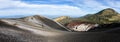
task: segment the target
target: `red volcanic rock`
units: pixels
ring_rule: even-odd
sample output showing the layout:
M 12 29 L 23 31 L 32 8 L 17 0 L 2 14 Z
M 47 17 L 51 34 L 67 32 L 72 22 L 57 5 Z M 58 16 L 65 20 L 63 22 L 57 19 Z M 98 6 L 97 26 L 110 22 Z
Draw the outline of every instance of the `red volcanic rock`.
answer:
M 88 31 L 90 29 L 98 26 L 98 24 L 96 24 L 88 22 L 72 22 L 68 24 L 67 27 L 72 30 L 75 31 Z

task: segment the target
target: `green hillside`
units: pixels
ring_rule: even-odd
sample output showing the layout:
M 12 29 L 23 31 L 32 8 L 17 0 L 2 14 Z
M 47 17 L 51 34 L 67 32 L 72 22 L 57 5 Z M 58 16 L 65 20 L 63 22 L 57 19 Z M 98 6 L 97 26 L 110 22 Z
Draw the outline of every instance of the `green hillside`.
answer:
M 95 23 L 102 24 L 108 24 L 113 23 L 120 22 L 120 17 L 119 19 L 120 15 L 119 13 L 118 13 L 114 10 L 110 8 L 106 8 L 108 9 L 105 9 L 95 14 L 91 15 L 87 15 L 83 17 L 84 20 Z M 81 18 L 80 17 L 80 19 L 81 19 Z
M 105 24 L 118 23 L 120 22 L 120 14 L 113 9 L 109 8 L 102 10 L 97 13 L 93 14 L 89 14 L 82 17 L 76 18 L 72 18 L 68 16 L 62 16 L 54 19 L 55 21 L 61 23 L 59 24 L 65 25 L 70 22 L 79 21 L 90 22 L 100 24 Z

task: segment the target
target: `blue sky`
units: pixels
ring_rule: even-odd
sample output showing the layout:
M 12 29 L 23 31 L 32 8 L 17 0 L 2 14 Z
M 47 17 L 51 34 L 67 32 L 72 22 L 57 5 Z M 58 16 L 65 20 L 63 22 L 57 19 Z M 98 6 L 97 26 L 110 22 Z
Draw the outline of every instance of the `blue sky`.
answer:
M 18 15 L 16 16 L 21 15 L 19 16 L 28 15 L 34 15 L 38 14 L 37 15 L 49 16 L 53 17 L 51 16 L 63 16 L 61 15 L 70 16 L 77 17 L 86 15 L 87 14 L 92 14 L 97 12 L 103 9 L 108 8 L 112 8 L 118 12 L 120 12 L 120 1 L 118 0 L 0 0 L 0 16 L 4 17 L 5 16 L 13 16 Z

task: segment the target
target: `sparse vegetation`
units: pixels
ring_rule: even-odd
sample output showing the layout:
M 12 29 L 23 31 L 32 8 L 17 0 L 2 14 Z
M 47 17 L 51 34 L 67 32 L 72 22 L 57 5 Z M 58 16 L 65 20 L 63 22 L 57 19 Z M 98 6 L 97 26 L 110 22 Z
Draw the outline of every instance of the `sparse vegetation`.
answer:
M 120 15 L 119 13 L 118 13 L 114 10 L 110 8 L 106 8 L 108 9 L 105 9 L 95 14 L 89 14 L 85 16 L 78 18 L 71 18 L 67 16 L 62 16 L 58 18 L 57 18 L 54 20 L 62 24 L 63 25 L 64 25 L 70 22 L 75 21 L 85 21 L 99 24 L 105 24 L 118 23 L 120 22 L 120 17 L 119 19 Z
M 73 19 L 68 16 L 62 16 L 60 17 L 59 17 L 53 20 L 57 22 L 58 22 L 63 25 L 65 25 L 71 21 L 73 21 L 71 20 Z

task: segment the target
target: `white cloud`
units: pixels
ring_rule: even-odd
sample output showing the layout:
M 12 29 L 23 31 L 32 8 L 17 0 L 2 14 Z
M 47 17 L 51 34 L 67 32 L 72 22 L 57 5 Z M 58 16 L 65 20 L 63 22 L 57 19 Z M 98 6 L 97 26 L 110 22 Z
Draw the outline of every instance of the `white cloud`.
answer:
M 110 0 L 105 0 L 107 4 L 111 7 L 118 8 L 120 8 L 120 1 Z
M 84 5 L 85 5 L 92 8 L 97 9 L 102 8 L 100 9 L 108 8 L 108 6 L 105 6 L 98 2 L 94 0 L 84 0 Z
M 19 14 L 26 15 L 24 14 L 29 15 L 33 14 L 31 15 L 35 14 L 48 15 L 63 15 L 74 16 L 78 16 L 85 15 L 89 13 L 95 13 L 103 9 L 108 8 L 112 8 L 118 11 L 120 9 L 116 9 L 119 8 L 120 8 L 120 3 L 119 5 L 120 2 L 118 1 L 116 1 L 112 0 L 114 1 L 108 0 L 104 0 L 108 5 L 109 6 L 103 5 L 104 4 L 95 0 L 60 0 L 61 2 L 64 1 L 68 1 L 73 2 L 73 4 L 77 5 L 75 6 L 71 6 L 67 4 L 58 5 L 56 4 L 31 4 L 23 2 L 19 0 L 15 1 L 16 0 L 0 0 L 0 16 L 3 15 L 21 15 Z M 50 0 L 55 2 L 58 0 Z M 117 8 L 115 8 L 116 6 Z M 78 6 L 80 7 L 77 7 Z
M 99 0 L 75 0 L 77 1 L 73 0 L 71 1 L 73 2 L 81 8 L 82 8 L 82 10 L 87 12 L 91 14 L 91 13 L 95 13 L 99 11 L 107 8 L 111 8 L 119 12 L 120 12 L 120 1 L 114 0 L 101 0 L 102 2 L 97 1 Z M 107 4 L 107 5 L 106 6 L 106 4 Z
M 86 13 L 80 9 L 80 8 L 72 6 L 66 5 L 55 5 L 41 4 L 30 4 L 19 1 L 7 0 L 3 0 L 5 1 L 0 1 L 0 6 L 3 6 L 1 7 L 0 8 L 0 15 L 12 15 L 25 14 L 36 14 L 49 15 L 70 15 L 68 16 L 72 15 L 73 16 L 80 14 L 81 15 L 85 15 L 82 13 Z M 8 8 L 9 9 L 4 9 L 4 8 Z M 73 14 L 74 14 L 75 15 L 73 15 Z
M 92 10 L 97 10 L 101 9 L 110 8 L 109 6 L 106 6 L 99 2 L 95 0 L 85 0 L 79 1 L 79 0 L 76 2 L 75 0 L 74 3 L 75 3 L 79 6 L 82 7 L 92 8 Z

